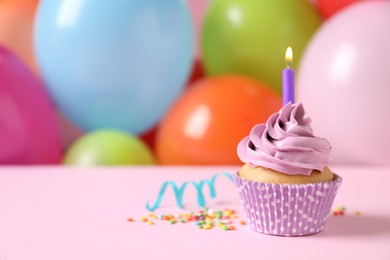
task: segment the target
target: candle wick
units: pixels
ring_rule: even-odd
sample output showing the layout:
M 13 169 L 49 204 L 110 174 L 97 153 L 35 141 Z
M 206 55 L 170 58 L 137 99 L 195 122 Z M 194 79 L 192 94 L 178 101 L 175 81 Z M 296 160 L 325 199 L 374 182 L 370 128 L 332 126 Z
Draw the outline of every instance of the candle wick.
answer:
M 290 69 L 290 67 L 291 63 L 289 62 L 287 62 L 287 68 Z

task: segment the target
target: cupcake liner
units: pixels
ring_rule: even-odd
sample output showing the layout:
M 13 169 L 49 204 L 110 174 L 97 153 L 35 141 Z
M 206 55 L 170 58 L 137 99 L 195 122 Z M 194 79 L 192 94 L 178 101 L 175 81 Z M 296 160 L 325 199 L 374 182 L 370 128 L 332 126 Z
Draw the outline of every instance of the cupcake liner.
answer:
M 263 183 L 246 180 L 239 177 L 238 173 L 235 173 L 234 179 L 247 220 L 251 229 L 257 232 L 271 235 L 284 236 L 303 236 L 317 233 L 323 230 L 331 210 L 332 205 L 338 189 L 342 182 L 342 178 L 335 174 L 335 180 L 329 182 L 306 184 L 283 184 Z

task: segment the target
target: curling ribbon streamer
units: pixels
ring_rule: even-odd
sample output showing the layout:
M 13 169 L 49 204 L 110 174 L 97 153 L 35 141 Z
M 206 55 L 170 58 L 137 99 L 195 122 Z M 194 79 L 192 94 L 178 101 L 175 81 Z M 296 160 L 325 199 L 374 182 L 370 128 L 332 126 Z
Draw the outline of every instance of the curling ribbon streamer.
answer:
M 159 191 L 158 196 L 153 206 L 150 206 L 149 201 L 146 204 L 146 210 L 153 211 L 157 209 L 161 203 L 166 190 L 170 186 L 173 188 L 176 199 L 176 203 L 179 208 L 183 208 L 183 201 L 182 201 L 185 190 L 188 184 L 192 184 L 195 188 L 197 192 L 197 201 L 199 206 L 204 207 L 205 205 L 205 198 L 203 192 L 203 188 L 204 184 L 208 185 L 210 192 L 210 198 L 216 198 L 215 183 L 217 177 L 221 175 L 225 176 L 233 182 L 233 178 L 231 174 L 227 173 L 223 173 L 221 174 L 217 174 L 213 175 L 211 179 L 206 179 L 199 182 L 193 181 L 185 181 L 180 187 L 173 181 L 165 181 Z

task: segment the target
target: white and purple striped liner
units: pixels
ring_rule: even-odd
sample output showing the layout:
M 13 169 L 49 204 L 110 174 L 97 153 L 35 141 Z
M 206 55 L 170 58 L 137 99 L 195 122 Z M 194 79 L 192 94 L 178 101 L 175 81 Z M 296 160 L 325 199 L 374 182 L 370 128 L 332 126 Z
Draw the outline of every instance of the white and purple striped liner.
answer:
M 246 217 L 251 229 L 258 232 L 271 235 L 284 236 L 303 236 L 317 233 L 323 230 L 331 210 L 332 205 L 338 189 L 342 182 L 342 178 L 335 174 L 335 180 L 328 182 L 309 184 L 281 184 L 263 183 L 255 182 L 240 178 L 236 172 L 234 179 Z

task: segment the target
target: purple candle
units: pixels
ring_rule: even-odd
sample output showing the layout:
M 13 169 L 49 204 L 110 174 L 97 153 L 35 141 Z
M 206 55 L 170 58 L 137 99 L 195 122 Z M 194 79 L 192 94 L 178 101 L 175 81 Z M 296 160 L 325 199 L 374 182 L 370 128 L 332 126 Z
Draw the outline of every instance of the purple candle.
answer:
M 291 47 L 287 47 L 285 58 L 287 63 L 287 68 L 283 70 L 283 103 L 284 105 L 290 102 L 294 104 L 294 70 L 290 68 L 291 63 L 293 58 L 293 53 Z

